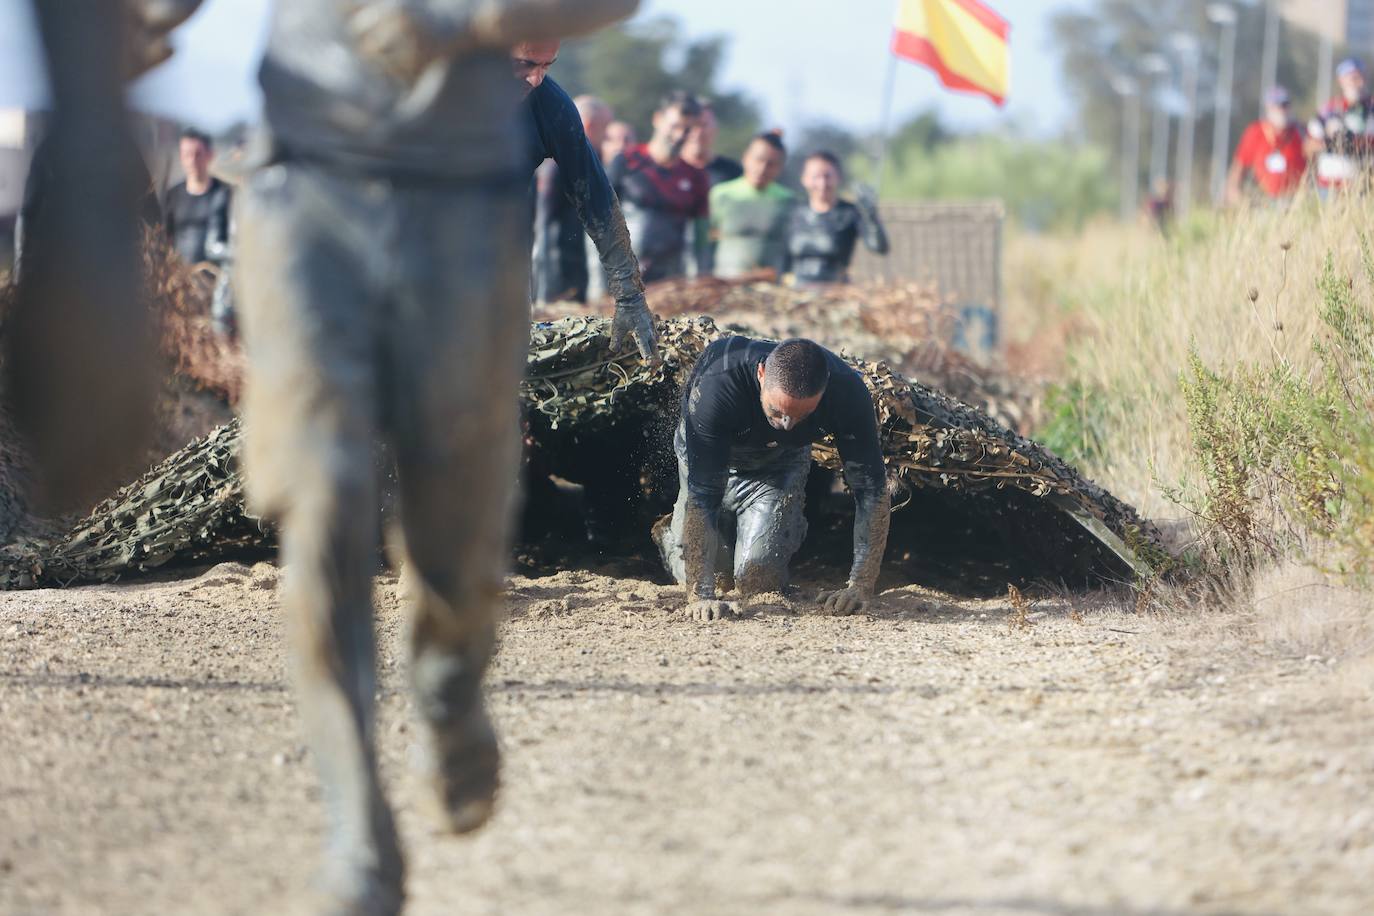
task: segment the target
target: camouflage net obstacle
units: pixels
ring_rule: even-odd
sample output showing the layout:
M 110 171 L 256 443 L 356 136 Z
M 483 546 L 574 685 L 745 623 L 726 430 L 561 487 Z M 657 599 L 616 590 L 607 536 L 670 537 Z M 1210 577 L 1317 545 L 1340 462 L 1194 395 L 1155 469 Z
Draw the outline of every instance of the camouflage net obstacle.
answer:
M 885 363 L 906 378 L 921 382 L 982 410 L 1003 425 L 1026 435 L 1033 427 L 1041 406 L 1040 386 L 1020 378 L 1013 379 L 976 362 L 955 345 L 960 321 L 932 288 L 915 282 L 850 284 L 792 287 L 765 280 L 697 278 L 661 281 L 650 286 L 647 297 L 655 314 L 662 318 L 709 316 L 724 330 L 771 338 L 810 337 L 843 354 Z M 558 318 L 575 314 L 611 316 L 612 304 L 559 303 L 536 307 L 536 317 Z
M 1046 579 L 1071 583 L 1125 581 L 1150 572 L 1151 564 L 1163 556 L 1156 530 L 1126 505 L 1089 481 L 1043 448 L 1007 429 L 983 412 L 892 371 L 886 364 L 852 360 L 875 395 L 895 512 L 883 583 L 914 581 L 957 582 L 977 573 L 991 592 L 1017 580 Z M 651 520 L 672 504 L 677 473 L 669 442 L 677 417 L 680 386 L 706 344 L 724 333 L 708 318 L 672 318 L 659 324 L 662 360 L 647 364 L 635 353 L 610 353 L 604 317 L 580 316 L 532 325 L 527 377 L 520 391 L 527 419 L 527 529 L 548 494 L 537 485 L 556 479 L 585 485 L 590 515 L 594 494 L 616 493 L 610 501 L 643 545 Z M 236 420 L 168 457 L 59 536 L 21 538 L 0 550 L 0 586 L 8 589 L 110 581 L 163 567 L 204 562 L 272 549 L 273 532 L 246 513 L 238 459 L 240 428 Z M 829 552 L 832 565 L 848 568 L 846 526 L 826 523 L 826 512 L 842 512 L 847 499 L 837 483 L 838 457 L 829 441 L 816 444 L 807 510 L 815 512 L 811 550 Z M 845 531 L 845 540 L 825 537 L 830 529 Z

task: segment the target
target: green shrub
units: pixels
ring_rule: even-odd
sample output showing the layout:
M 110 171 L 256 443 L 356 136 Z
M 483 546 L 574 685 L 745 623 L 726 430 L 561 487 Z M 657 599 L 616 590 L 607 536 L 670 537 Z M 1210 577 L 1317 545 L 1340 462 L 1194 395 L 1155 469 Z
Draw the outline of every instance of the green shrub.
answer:
M 1374 572 L 1374 313 L 1357 297 L 1354 277 L 1340 275 L 1328 257 L 1317 286 L 1319 331 L 1310 345 L 1314 359 L 1298 361 L 1313 368 L 1299 369 L 1274 341 L 1269 364 L 1242 364 L 1225 372 L 1209 369 L 1194 350 L 1180 379 L 1191 432 L 1191 452 L 1200 473 L 1200 485 L 1179 498 L 1207 523 L 1223 559 L 1245 562 L 1288 555 L 1316 537 L 1332 542 L 1343 572 L 1365 580 Z M 1361 239 L 1364 274 L 1374 289 L 1374 261 L 1367 240 Z M 1277 319 L 1271 331 L 1276 337 L 1284 331 Z

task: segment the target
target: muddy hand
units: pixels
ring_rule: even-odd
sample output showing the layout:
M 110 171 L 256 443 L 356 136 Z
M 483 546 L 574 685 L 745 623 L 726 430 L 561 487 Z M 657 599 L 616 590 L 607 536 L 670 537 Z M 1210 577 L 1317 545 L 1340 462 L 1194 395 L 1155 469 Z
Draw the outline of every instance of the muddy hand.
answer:
M 413 83 L 428 66 L 442 55 L 441 44 L 433 24 L 421 18 L 415 10 L 392 3 L 377 2 L 364 5 L 351 16 L 348 24 L 361 56 L 389 76 L 403 84 Z
M 700 622 L 709 622 L 738 616 L 738 609 L 734 603 L 713 599 L 698 599 L 688 605 L 687 614 L 690 619 Z
M 622 348 L 627 337 L 633 337 L 642 358 L 646 361 L 656 359 L 657 344 L 653 318 L 648 309 L 645 299 L 641 296 L 634 299 L 617 303 L 610 331 L 610 349 L 616 353 Z
M 852 586 L 841 589 L 822 593 L 817 598 L 824 613 L 836 616 L 844 616 L 860 613 L 871 601 L 871 593 Z

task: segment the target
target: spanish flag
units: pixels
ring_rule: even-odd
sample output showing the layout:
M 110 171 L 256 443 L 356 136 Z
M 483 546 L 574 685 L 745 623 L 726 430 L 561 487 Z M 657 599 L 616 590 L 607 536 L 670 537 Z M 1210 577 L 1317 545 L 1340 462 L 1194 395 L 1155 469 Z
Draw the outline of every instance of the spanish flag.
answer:
M 892 42 L 892 53 L 933 69 L 943 84 L 953 90 L 985 95 L 998 105 L 1003 105 L 1009 88 L 1009 23 L 979 0 L 901 0 Z

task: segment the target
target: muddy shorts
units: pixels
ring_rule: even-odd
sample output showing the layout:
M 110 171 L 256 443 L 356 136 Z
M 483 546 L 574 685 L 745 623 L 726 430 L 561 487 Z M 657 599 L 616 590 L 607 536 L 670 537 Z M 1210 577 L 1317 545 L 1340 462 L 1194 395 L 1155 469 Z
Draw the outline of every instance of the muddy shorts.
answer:
M 517 185 L 447 182 L 400 184 L 381 178 L 343 174 L 310 164 L 287 161 L 256 171 L 241 198 L 240 249 L 235 271 L 250 367 L 245 398 L 247 488 L 255 511 L 273 518 L 288 513 L 320 514 L 321 501 L 357 497 L 348 513 L 371 532 L 376 525 L 372 496 L 377 448 L 384 443 L 394 455 L 410 497 L 404 511 L 408 518 L 443 535 L 436 552 L 457 557 L 459 541 L 487 560 L 496 576 L 504 566 L 506 516 L 518 468 L 518 385 L 529 339 L 525 298 L 528 258 L 520 249 L 525 208 Z
M 717 524 L 720 535 L 720 548 L 715 567 L 717 571 L 733 571 L 734 585 L 744 594 L 778 590 L 787 584 L 788 565 L 805 538 L 807 525 L 804 514 L 805 489 L 811 463 L 811 448 L 805 446 L 734 453 Z M 665 567 L 679 584 L 687 584 L 681 538 L 688 499 L 685 431 L 680 423 L 673 442 L 679 466 L 680 490 L 670 521 L 660 525 L 655 535 Z

